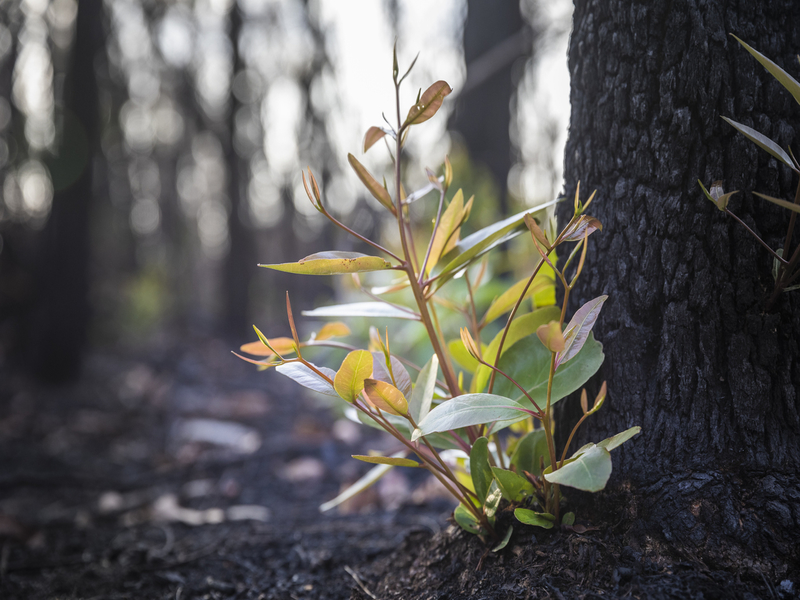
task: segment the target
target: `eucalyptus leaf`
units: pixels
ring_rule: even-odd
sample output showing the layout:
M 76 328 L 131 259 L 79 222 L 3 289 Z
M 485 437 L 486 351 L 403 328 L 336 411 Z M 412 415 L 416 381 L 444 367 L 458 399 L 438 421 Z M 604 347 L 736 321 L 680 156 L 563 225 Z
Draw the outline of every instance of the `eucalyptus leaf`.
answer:
M 471 373 L 475 372 L 480 364 L 470 353 L 464 345 L 461 339 L 453 339 L 448 342 L 447 346 L 451 357 L 463 368 L 468 372 Z
M 502 540 L 495 545 L 492 549 L 493 553 L 501 550 L 506 547 L 510 539 L 513 532 L 513 526 L 509 525 L 509 526 Z
M 546 436 L 546 432 L 542 429 L 537 429 L 528 433 L 518 441 L 511 458 L 511 464 L 516 467 L 519 473 L 526 471 L 537 476 L 541 476 L 540 457 L 544 458 L 545 467 L 549 466 L 550 462 Z
M 480 523 L 472 513 L 463 504 L 459 504 L 454 511 L 454 518 L 456 522 L 461 528 L 470 533 L 476 534 L 480 534 L 484 533 L 483 529 Z
M 365 381 L 371 374 L 373 370 L 373 359 L 371 354 L 365 350 L 356 350 L 351 352 L 346 356 L 334 378 L 334 388 L 338 395 L 349 403 L 353 403 L 358 396 L 364 389 Z
M 800 213 L 800 204 L 796 204 L 788 201 L 770 196 L 756 192 L 753 192 L 753 194 L 759 197 L 777 205 L 797 213 Z
M 351 166 L 359 178 L 374 198 L 375 198 L 386 208 L 396 215 L 396 210 L 394 206 L 390 195 L 386 188 L 377 181 L 370 173 L 352 154 L 348 154 L 348 160 Z
M 444 402 L 431 410 L 425 418 L 418 424 L 418 428 L 413 432 L 411 440 L 415 441 L 421 437 L 433 433 L 449 431 L 473 425 L 478 425 L 497 422 L 495 431 L 516 422 L 526 419 L 529 415 L 525 413 L 522 405 L 508 398 L 496 395 L 479 393 L 458 396 Z
M 433 354 L 431 358 L 423 367 L 419 374 L 409 400 L 409 413 L 416 423 L 420 421 L 429 413 L 435 389 L 439 363 L 437 354 Z
M 563 515 L 561 524 L 565 526 L 570 526 L 574 525 L 575 521 L 575 513 L 573 512 L 568 512 Z
M 369 471 L 362 477 L 340 494 L 333 499 L 323 504 L 319 508 L 320 512 L 325 512 L 332 509 L 367 489 L 393 468 L 393 465 L 384 464 L 380 464 Z M 398 458 L 404 456 L 405 452 L 400 452 L 392 456 Z
M 418 124 L 428 120 L 435 115 L 441 106 L 444 98 L 452 92 L 452 88 L 444 81 L 440 80 L 431 85 L 421 96 L 415 105 L 411 107 L 403 127 L 407 127 L 414 124 Z
M 410 310 L 405 310 L 383 302 L 359 302 L 347 304 L 326 306 L 308 311 L 303 311 L 303 316 L 318 317 L 358 317 L 381 318 L 396 318 L 410 320 L 420 320 L 419 315 Z
M 510 502 L 518 502 L 529 496 L 533 496 L 534 490 L 533 485 L 526 478 L 511 471 L 497 467 L 491 467 L 491 471 L 501 490 L 505 498 Z
M 494 300 L 487 310 L 483 318 L 483 323 L 488 324 L 511 310 L 519 298 L 530 277 L 525 277 L 510 287 L 502 294 Z M 525 294 L 525 299 L 542 291 L 549 287 L 554 286 L 554 280 L 551 278 L 542 278 L 536 277 L 527 290 Z
M 365 379 L 363 391 L 371 404 L 386 413 L 398 415 L 405 415 L 408 411 L 408 404 L 402 392 L 390 383 L 374 379 Z
M 307 388 L 332 397 L 339 397 L 331 384 L 304 364 L 299 362 L 291 362 L 276 366 L 275 370 L 283 375 L 288 377 L 297 383 Z M 314 367 L 333 380 L 337 373 L 327 367 Z
M 565 462 L 564 466 L 554 472 L 545 472 L 544 477 L 548 482 L 575 488 L 583 491 L 596 492 L 604 489 L 612 470 L 611 456 L 608 450 L 598 445 L 594 445 L 570 462 Z
M 536 526 L 546 529 L 551 529 L 554 525 L 554 521 L 551 514 L 545 513 L 537 513 L 531 510 L 522 508 L 517 508 L 514 512 L 515 518 L 519 521 L 525 524 Z
M 800 172 L 794 165 L 789 156 L 779 145 L 769 138 L 755 130 L 749 127 L 726 117 L 720 117 L 745 136 L 764 150 L 788 166 L 796 172 Z
M 315 275 L 325 275 L 370 272 L 392 268 L 390 263 L 379 257 L 366 255 L 354 252 L 345 252 L 329 251 L 308 256 L 295 263 L 287 263 L 267 265 L 262 263 L 258 266 L 274 270 L 296 274 Z
M 388 132 L 380 128 L 375 126 L 371 126 L 367 131 L 364 137 L 363 146 L 363 152 L 367 152 L 373 145 L 385 136 Z
M 556 354 L 556 368 L 565 363 L 578 354 L 585 343 L 604 303 L 609 296 L 603 295 L 584 304 L 573 316 L 566 328 L 565 339 L 565 348 Z
M 531 335 L 517 342 L 502 356 L 498 367 L 525 388 L 540 408 L 544 409 L 547 401 L 547 391 L 551 354 L 542 344 L 536 335 Z M 601 345 L 590 333 L 585 343 L 577 355 L 557 370 L 553 379 L 551 405 L 559 401 L 585 384 L 588 380 L 600 367 L 604 358 Z M 494 393 L 514 399 L 529 407 L 528 401 L 520 391 L 504 377 L 498 375 L 495 382 Z
M 402 457 L 392 456 L 388 457 L 384 456 L 370 455 L 352 455 L 352 457 L 363 462 L 375 464 L 410 467 L 419 467 L 420 463 L 411 459 Z
M 640 426 L 635 426 L 623 432 L 617 434 L 598 443 L 597 446 L 604 448 L 609 451 L 610 451 L 618 447 L 642 431 Z
M 411 378 L 403 364 L 394 356 L 390 356 L 390 360 L 394 376 L 393 380 L 386 366 L 384 353 L 380 352 L 372 352 L 373 360 L 373 369 L 372 378 L 378 380 L 394 385 L 407 397 L 411 394 L 412 388 Z
M 740 44 L 764 66 L 792 95 L 799 104 L 800 102 L 800 83 L 780 67 L 771 60 L 751 47 L 736 36 L 731 34 Z
M 486 437 L 479 437 L 473 444 L 470 454 L 470 472 L 475 492 L 481 504 L 485 503 L 489 488 L 493 480 L 493 476 L 489 461 L 488 440 Z
M 489 488 L 487 492 L 485 501 L 483 502 L 484 508 L 484 513 L 488 518 L 493 519 L 496 514 L 503 496 L 502 492 L 496 480 L 492 479 Z

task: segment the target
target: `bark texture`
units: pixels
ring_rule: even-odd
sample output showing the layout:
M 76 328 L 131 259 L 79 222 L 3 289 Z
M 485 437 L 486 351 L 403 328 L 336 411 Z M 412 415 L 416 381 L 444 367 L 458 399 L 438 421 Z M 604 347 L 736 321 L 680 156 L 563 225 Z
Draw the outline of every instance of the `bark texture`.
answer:
M 572 82 L 572 117 L 565 159 L 566 192 L 572 194 L 579 179 L 585 196 L 595 188 L 599 196 L 589 212 L 601 219 L 606 230 L 591 237 L 589 263 L 575 301 L 582 302 L 606 292 L 610 295 L 595 330 L 607 353 L 601 376 L 609 382 L 609 402 L 589 422 L 576 446 L 638 424 L 644 429 L 639 439 L 615 451 L 615 483 L 632 485 L 635 516 L 642 529 L 697 557 L 763 561 L 779 571 L 798 557 L 795 532 L 800 522 L 800 419 L 798 408 L 800 384 L 800 295 L 785 294 L 768 314 L 763 307 L 772 287 L 772 258 L 744 229 L 705 200 L 696 180 L 723 180 L 725 190 L 739 189 L 728 206 L 775 249 L 782 245 L 790 213 L 750 195 L 751 189 L 791 200 L 797 182 L 790 172 L 720 120 L 722 114 L 763 132 L 784 147 L 796 143 L 800 112 L 797 103 L 728 33 L 733 33 L 797 76 L 800 45 L 800 4 L 791 0 L 709 2 L 701 0 L 576 0 L 569 60 Z

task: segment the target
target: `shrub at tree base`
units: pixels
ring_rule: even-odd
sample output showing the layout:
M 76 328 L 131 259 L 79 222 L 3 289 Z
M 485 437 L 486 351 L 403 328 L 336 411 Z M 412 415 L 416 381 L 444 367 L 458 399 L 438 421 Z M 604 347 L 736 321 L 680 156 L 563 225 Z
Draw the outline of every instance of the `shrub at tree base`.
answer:
M 291 337 L 268 338 L 255 328 L 259 339 L 240 348 L 255 358 L 240 357 L 264 369 L 273 368 L 306 388 L 343 400 L 356 420 L 384 430 L 397 440 L 399 451 L 387 457 L 373 453 L 353 457 L 376 465 L 364 477 L 320 510 L 328 510 L 363 490 L 394 467 L 425 468 L 459 500 L 454 519 L 466 531 L 493 539 L 497 551 L 507 543 L 513 530 L 496 531 L 497 512 L 511 509 L 519 522 L 545 528 L 574 526 L 574 513 L 561 514 L 561 485 L 592 492 L 604 489 L 612 468 L 610 452 L 641 431 L 637 426 L 595 444 L 591 442 L 569 455 L 571 440 L 583 421 L 601 408 L 606 398 L 605 382 L 590 407 L 585 388 L 580 400 L 583 413 L 559 455 L 553 437 L 553 405 L 584 385 L 603 363 L 603 348 L 590 332 L 608 296 L 601 296 L 585 304 L 567 321 L 565 308 L 583 268 L 590 234 L 603 228 L 598 220 L 585 214 L 595 195 L 582 203 L 577 189 L 573 216 L 561 232 L 546 211 L 555 201 L 526 210 L 462 238 L 460 234 L 474 203 L 459 190 L 448 199 L 453 173 L 447 157 L 440 176 L 428 169 L 428 185 L 408 195 L 402 186 L 401 153 L 411 129 L 434 116 L 452 89 L 440 80 L 418 95 L 416 102 L 402 119 L 398 91 L 408 72 L 400 77 L 395 52 L 393 78 L 397 101 L 395 127 L 370 127 L 364 138 L 364 152 L 384 139 L 394 166 L 394 187 L 391 193 L 351 154 L 348 160 L 364 186 L 396 220 L 401 247 L 395 252 L 349 228 L 329 213 L 312 170 L 302 176 L 310 202 L 330 221 L 376 251 L 380 256 L 334 251 L 315 254 L 294 263 L 261 266 L 292 273 L 312 275 L 351 274 L 371 301 L 323 307 L 304 314 L 315 317 L 383 317 L 418 321 L 425 327 L 432 354 L 422 368 L 392 353 L 388 327 L 383 335 L 373 328 L 368 349 L 360 349 L 333 339 L 351 334 L 345 323 L 330 322 L 304 342 L 299 338 L 288 295 L 286 301 Z M 483 308 L 475 293 L 487 279 L 487 252 L 528 230 L 537 260 L 534 270 Z M 413 205 L 428 197 L 439 203 L 425 252 L 416 252 L 411 215 Z M 311 363 L 303 354 L 304 348 L 328 346 L 350 350 L 336 370 Z M 392 269 L 400 278 L 390 286 L 378 289 L 361 286 L 360 274 Z M 444 286 L 462 277 L 467 289 L 462 304 L 441 296 Z M 444 311 L 465 317 L 458 338 L 442 328 Z M 563 267 L 556 267 L 556 250 L 572 244 Z M 398 293 L 412 296 L 411 306 L 385 298 Z M 489 340 L 488 331 L 506 314 L 505 325 Z M 563 286 L 562 306 L 555 305 L 555 284 Z M 409 367 L 417 376 L 412 383 Z

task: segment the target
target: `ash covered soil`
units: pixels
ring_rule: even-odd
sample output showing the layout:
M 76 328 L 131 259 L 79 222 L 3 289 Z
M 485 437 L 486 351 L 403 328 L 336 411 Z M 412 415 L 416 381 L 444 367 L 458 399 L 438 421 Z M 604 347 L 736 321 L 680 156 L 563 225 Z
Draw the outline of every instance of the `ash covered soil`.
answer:
M 380 433 L 355 426 L 275 373 L 258 373 L 231 356 L 224 342 L 198 339 L 190 348 L 153 350 L 141 354 L 105 352 L 92 356 L 79 383 L 60 387 L 38 387 L 0 363 L 0 599 L 369 599 L 502 599 L 565 598 L 786 599 L 798 597 L 798 571 L 779 579 L 734 568 L 719 570 L 697 559 L 668 552 L 661 543 L 630 535 L 622 499 L 609 497 L 593 521 L 579 519 L 583 532 L 537 529 L 517 524 L 508 547 L 495 554 L 479 539 L 461 531 L 448 521 L 454 503 L 420 471 L 395 469 L 364 495 L 324 515 L 317 508 L 370 469 L 349 455 L 390 448 Z

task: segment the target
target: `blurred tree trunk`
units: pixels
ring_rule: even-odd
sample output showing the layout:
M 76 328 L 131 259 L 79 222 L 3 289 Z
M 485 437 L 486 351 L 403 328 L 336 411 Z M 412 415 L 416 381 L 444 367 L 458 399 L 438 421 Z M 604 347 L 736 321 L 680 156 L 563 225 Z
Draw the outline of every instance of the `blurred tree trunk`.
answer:
M 226 260 L 224 278 L 222 327 L 223 333 L 239 340 L 250 328 L 249 308 L 250 282 L 256 268 L 256 253 L 252 230 L 248 225 L 249 216 L 244 198 L 247 186 L 242 186 L 243 176 L 241 171 L 243 166 L 235 146 L 236 125 L 235 120 L 240 103 L 233 92 L 233 79 L 243 66 L 239 51 L 239 40 L 242 24 L 242 18 L 238 2 L 234 2 L 230 10 L 230 36 L 233 52 L 233 75 L 231 88 L 227 139 L 223 140 L 228 170 L 228 194 L 231 202 L 228 223 L 230 245 Z
M 65 83 L 63 112 L 57 150 L 50 166 L 55 191 L 51 211 L 41 237 L 35 275 L 36 295 L 30 317 L 27 354 L 29 368 L 37 379 L 54 382 L 72 379 L 78 376 L 88 331 L 90 316 L 89 288 L 90 284 L 90 218 L 93 201 L 93 161 L 99 146 L 98 92 L 95 71 L 95 56 L 104 49 L 103 0 L 82 0 L 78 4 L 74 45 Z
M 600 218 L 606 230 L 593 236 L 577 302 L 606 293 L 610 295 L 595 330 L 607 353 L 601 376 L 609 382 L 609 399 L 599 414 L 591 418 L 573 448 L 639 424 L 643 435 L 614 452 L 616 490 L 630 488 L 628 512 L 635 518 L 633 532 L 661 537 L 684 554 L 709 560 L 757 562 L 774 576 L 800 556 L 795 532 L 800 522 L 800 419 L 798 407 L 800 384 L 800 295 L 786 293 L 768 314 L 763 307 L 772 287 L 771 258 L 744 229 L 705 200 L 696 182 L 723 179 L 725 190 L 742 189 L 729 206 L 776 249 L 783 243 L 789 212 L 751 197 L 750 190 L 791 199 L 796 178 L 719 119 L 721 114 L 754 127 L 785 146 L 795 141 L 800 112 L 794 100 L 728 33 L 735 34 L 796 75 L 800 5 L 792 0 L 652 3 L 646 0 L 576 0 L 570 54 L 572 115 L 564 168 L 569 196 L 580 179 L 584 197 L 595 188 L 599 192 L 590 212 Z
M 507 177 L 512 163 L 510 132 L 511 116 L 511 102 L 516 85 L 513 75 L 513 65 L 516 59 L 530 54 L 532 43 L 530 32 L 521 14 L 519 2 L 497 2 L 490 0 L 468 0 L 463 39 L 464 56 L 467 67 L 467 80 L 458 100 L 449 127 L 462 135 L 471 159 L 488 167 L 500 192 L 501 214 L 506 214 Z

